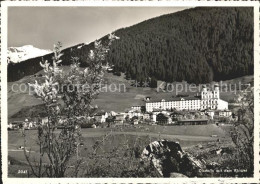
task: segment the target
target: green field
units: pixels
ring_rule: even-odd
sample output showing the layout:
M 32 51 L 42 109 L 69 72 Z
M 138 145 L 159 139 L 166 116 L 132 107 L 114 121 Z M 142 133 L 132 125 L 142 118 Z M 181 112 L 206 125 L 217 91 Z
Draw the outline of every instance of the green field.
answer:
M 103 136 L 109 133 L 112 135 L 113 139 L 109 142 L 104 145 L 105 152 L 111 151 L 112 147 L 111 145 L 116 146 L 123 144 L 125 140 L 131 145 L 138 140 L 140 144 L 143 148 L 151 142 L 155 140 L 167 139 L 173 141 L 178 141 L 184 150 L 196 145 L 209 143 L 216 142 L 218 138 L 222 141 L 229 141 L 230 139 L 227 133 L 221 128 L 214 125 L 205 125 L 183 126 L 157 126 L 139 125 L 135 127 L 124 127 L 110 128 L 82 129 L 82 141 L 84 144 L 80 149 L 80 156 L 86 157 L 91 151 L 93 146 L 96 141 L 102 139 Z M 24 145 L 24 140 L 20 131 L 8 131 L 8 157 L 15 164 L 9 165 L 9 177 L 20 177 L 21 174 L 17 174 L 17 170 L 24 168 L 28 168 L 24 155 L 23 151 L 18 149 L 19 147 Z M 39 151 L 36 143 L 37 139 L 37 130 L 26 130 L 27 139 L 26 137 L 27 150 L 31 150 L 31 157 L 37 160 L 37 156 Z M 217 135 L 217 137 L 211 137 L 211 135 Z M 47 159 L 43 161 L 47 163 Z M 140 139 L 143 140 L 140 143 Z
M 108 86 L 107 88 L 111 87 L 113 91 L 114 87 L 110 84 L 115 84 L 118 90 L 114 92 L 104 90 L 101 92 L 96 100 L 94 100 L 93 104 L 97 104 L 100 110 L 108 111 L 123 112 L 129 109 L 134 105 L 143 105 L 146 103 L 142 100 L 147 96 L 150 96 L 152 100 L 169 99 L 177 94 L 175 89 L 169 92 L 158 92 L 154 89 L 147 87 L 146 88 L 133 86 L 134 81 L 126 80 L 123 74 L 119 77 L 114 75 L 111 73 L 105 73 L 104 80 Z M 16 119 L 22 119 L 30 117 L 31 115 L 39 113 L 36 108 L 36 113 L 31 111 L 35 108 L 31 108 L 37 105 L 42 104 L 42 101 L 34 96 L 28 94 L 28 91 L 24 92 L 16 92 L 12 91 L 12 85 L 26 84 L 30 82 L 34 82 L 36 78 L 34 76 L 27 76 L 22 79 L 18 81 L 8 83 L 8 116 L 9 120 Z M 248 83 L 253 81 L 253 76 L 246 76 L 230 80 L 224 82 L 228 84 L 236 84 L 240 82 L 244 83 Z M 231 91 L 232 92 L 220 92 L 220 98 L 227 101 L 234 98 L 235 93 Z M 196 94 L 196 92 L 186 91 L 188 92 L 182 92 L 179 94 L 184 94 L 192 96 Z M 69 67 L 62 67 L 66 71 Z M 192 90 L 198 90 L 198 86 Z M 43 72 L 41 70 L 38 74 Z M 175 84 L 181 84 L 180 82 Z M 39 80 L 42 78 L 37 78 Z

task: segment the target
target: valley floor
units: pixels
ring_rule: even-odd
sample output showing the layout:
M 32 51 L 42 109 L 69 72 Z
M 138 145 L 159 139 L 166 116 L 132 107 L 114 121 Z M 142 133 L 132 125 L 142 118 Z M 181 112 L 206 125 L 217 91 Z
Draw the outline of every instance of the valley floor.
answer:
M 108 153 L 111 151 L 112 147 L 122 145 L 126 142 L 132 145 L 138 143 L 142 151 L 150 142 L 157 140 L 166 139 L 171 141 L 175 141 L 179 142 L 181 146 L 184 150 L 188 150 L 193 147 L 199 145 L 215 144 L 219 141 L 223 143 L 230 142 L 230 138 L 222 128 L 215 125 L 179 126 L 158 126 L 138 125 L 136 126 L 128 127 L 104 128 L 95 128 L 97 129 L 90 128 L 86 129 L 82 129 L 83 146 L 80 148 L 79 155 L 83 157 L 87 157 L 90 153 L 91 148 L 97 140 L 101 140 L 104 136 L 109 134 L 113 138 L 107 142 L 104 146 L 104 152 Z M 25 158 L 24 153 L 19 147 L 24 145 L 24 140 L 20 131 L 8 131 L 8 158 L 11 163 L 8 167 L 8 173 L 10 177 L 31 177 L 29 168 Z M 31 150 L 31 157 L 37 160 L 38 147 L 36 143 L 37 139 L 37 130 L 27 130 L 26 133 L 27 136 L 26 143 L 29 146 L 24 148 L 28 151 Z M 29 174 L 19 173 L 19 170 L 28 170 Z M 213 133 L 217 137 L 212 137 Z M 47 159 L 44 161 L 47 162 Z

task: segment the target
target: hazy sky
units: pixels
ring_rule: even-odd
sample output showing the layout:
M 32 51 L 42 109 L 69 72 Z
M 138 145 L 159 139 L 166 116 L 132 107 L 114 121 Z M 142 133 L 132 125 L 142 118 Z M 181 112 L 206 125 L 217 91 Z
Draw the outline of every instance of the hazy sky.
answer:
M 65 48 L 80 43 L 91 42 L 117 29 L 135 24 L 150 18 L 186 9 L 183 7 L 160 7 L 158 8 L 150 7 L 78 7 L 8 7 L 8 47 L 12 46 L 16 47 L 26 45 L 31 45 L 43 49 L 52 49 L 54 43 L 60 40 Z

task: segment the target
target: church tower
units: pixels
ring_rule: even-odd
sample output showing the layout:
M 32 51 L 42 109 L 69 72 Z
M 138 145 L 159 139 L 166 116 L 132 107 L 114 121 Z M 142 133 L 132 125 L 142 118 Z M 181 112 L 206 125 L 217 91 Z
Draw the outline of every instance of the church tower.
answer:
M 219 99 L 220 98 L 219 91 L 219 86 L 220 85 L 216 84 L 214 86 L 213 96 L 214 94 L 213 98 L 215 98 Z
M 208 94 L 207 93 L 207 88 L 204 84 L 202 87 L 201 95 L 201 99 L 207 99 Z

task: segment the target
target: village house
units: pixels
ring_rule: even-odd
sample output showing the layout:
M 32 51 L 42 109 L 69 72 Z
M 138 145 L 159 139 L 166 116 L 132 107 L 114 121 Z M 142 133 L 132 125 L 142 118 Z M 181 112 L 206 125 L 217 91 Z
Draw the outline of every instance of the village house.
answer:
M 23 121 L 14 121 L 8 125 L 8 128 L 12 129 L 15 130 L 13 129 L 18 129 L 22 127 L 23 125 Z
M 112 116 L 116 116 L 118 114 L 116 112 L 112 111 L 111 110 L 109 114 Z
M 163 110 L 160 112 L 166 115 L 170 115 L 171 113 L 172 112 L 165 110 Z
M 211 110 L 207 110 L 209 111 L 205 111 L 205 115 L 206 114 L 211 118 L 209 119 L 214 119 L 215 111 Z
M 141 113 L 141 110 L 142 106 L 140 105 L 134 105 L 136 106 L 132 106 L 131 109 L 134 111 L 140 111 Z
M 163 125 L 166 124 L 171 124 L 172 122 L 172 118 L 168 115 L 161 113 L 156 116 L 156 120 L 157 124 Z
M 140 122 L 139 121 L 138 119 L 134 119 L 133 121 L 133 125 L 136 125 Z
M 154 112 L 151 116 L 151 120 L 152 122 L 156 122 L 157 120 L 157 116 Z
M 9 129 L 7 130 L 13 129 L 12 123 L 8 123 L 7 128 Z
M 45 117 L 41 119 L 41 124 L 44 125 L 48 123 L 48 117 Z
M 102 123 L 106 122 L 106 118 L 108 117 L 108 113 L 106 112 L 101 111 L 101 112 L 96 113 L 94 116 L 95 120 L 100 123 Z
M 216 111 L 216 115 L 218 115 L 220 117 L 228 117 L 232 116 L 232 111 L 228 110 L 224 110 L 222 111 Z
M 204 110 L 205 114 L 209 116 L 211 120 L 212 119 L 213 119 L 217 117 L 231 117 L 232 115 L 232 111 L 228 110 L 205 110 L 205 112 Z
M 150 119 L 150 114 L 148 113 L 144 113 L 143 115 L 143 119 L 146 120 L 146 119 Z
M 123 119 L 124 117 L 125 119 L 128 114 L 124 112 L 121 112 L 116 115 L 122 115 L 123 117 Z
M 23 127 L 26 129 L 30 129 L 34 127 L 34 122 L 27 120 L 29 119 L 24 119 L 26 120 L 23 122 Z
M 185 114 L 184 113 L 184 112 L 179 111 L 175 111 L 170 114 L 170 115 L 174 121 L 178 121 L 179 120 L 184 119 Z
M 125 119 L 125 115 L 123 114 L 117 114 L 115 117 L 114 123 L 117 125 L 119 125 L 123 124 Z
M 131 118 L 135 116 L 140 117 L 144 115 L 140 112 L 138 111 L 130 111 L 126 114 L 130 117 L 128 118 Z

